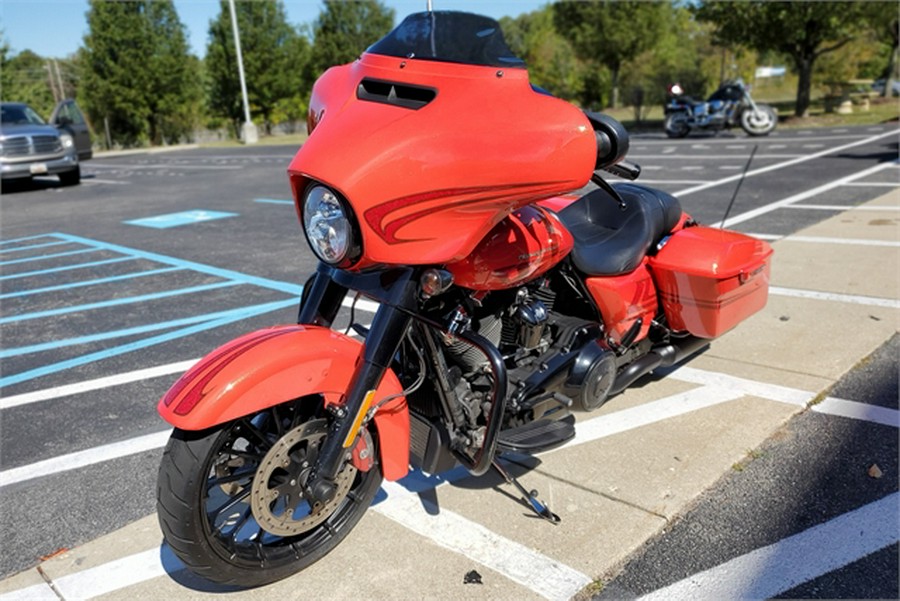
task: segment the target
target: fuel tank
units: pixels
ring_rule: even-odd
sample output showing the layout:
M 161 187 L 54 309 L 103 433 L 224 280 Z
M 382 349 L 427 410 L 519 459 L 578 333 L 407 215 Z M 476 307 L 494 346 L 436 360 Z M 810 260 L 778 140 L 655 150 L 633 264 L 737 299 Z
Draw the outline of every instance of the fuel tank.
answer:
M 554 214 L 538 206 L 530 205 L 516 210 L 492 229 L 469 256 L 462 260 L 447 265 L 446 269 L 452 273 L 456 284 L 468 289 L 489 291 L 506 289 L 520 285 L 544 273 L 557 264 L 573 249 L 573 238 Z

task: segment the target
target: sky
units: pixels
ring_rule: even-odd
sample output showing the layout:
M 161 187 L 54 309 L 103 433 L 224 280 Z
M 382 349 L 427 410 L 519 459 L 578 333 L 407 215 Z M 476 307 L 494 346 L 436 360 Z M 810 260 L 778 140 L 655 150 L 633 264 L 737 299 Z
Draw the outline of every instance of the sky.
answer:
M 10 46 L 10 56 L 28 49 L 45 58 L 64 58 L 77 51 L 87 30 L 86 16 L 88 0 L 0 0 L 0 30 Z M 201 58 L 205 53 L 209 21 L 219 16 L 219 0 L 174 0 L 175 7 L 182 22 L 186 27 L 192 52 Z M 434 10 L 459 10 L 479 13 L 498 19 L 503 16 L 515 16 L 536 10 L 551 0 L 433 0 Z M 310 24 L 315 20 L 322 8 L 321 0 L 282 0 L 286 9 L 288 22 L 293 25 Z M 394 9 L 397 23 L 410 13 L 425 10 L 427 0 L 381 0 L 384 5 Z

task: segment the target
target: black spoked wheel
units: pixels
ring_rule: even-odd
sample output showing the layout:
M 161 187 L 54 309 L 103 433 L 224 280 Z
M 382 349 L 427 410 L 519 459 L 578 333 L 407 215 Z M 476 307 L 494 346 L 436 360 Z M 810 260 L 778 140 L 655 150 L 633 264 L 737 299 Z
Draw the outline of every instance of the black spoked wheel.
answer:
M 671 138 L 681 138 L 685 137 L 689 134 L 690 130 L 687 120 L 688 118 L 686 114 L 682 112 L 674 112 L 665 117 L 664 126 L 666 135 Z
M 166 540 L 178 557 L 195 573 L 214 582 L 245 587 L 258 586 L 282 579 L 309 566 L 333 549 L 357 523 L 373 500 L 382 479 L 378 466 L 361 473 L 348 462 L 337 477 L 338 493 L 326 504 L 311 505 L 303 496 L 301 486 L 315 461 L 329 425 L 318 401 L 307 400 L 275 407 L 204 432 L 175 431 L 167 445 L 159 473 L 157 494 L 159 522 Z

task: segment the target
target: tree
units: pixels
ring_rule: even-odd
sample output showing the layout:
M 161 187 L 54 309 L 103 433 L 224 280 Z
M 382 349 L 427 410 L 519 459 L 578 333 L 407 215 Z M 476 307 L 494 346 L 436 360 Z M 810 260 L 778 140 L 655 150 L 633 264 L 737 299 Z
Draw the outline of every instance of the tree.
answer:
M 197 121 L 197 115 L 202 98 L 202 90 L 197 77 L 199 62 L 197 58 L 189 54 L 184 26 L 180 21 L 171 1 L 151 0 L 146 6 L 146 18 L 154 51 L 151 60 L 146 61 L 147 79 L 148 131 L 151 143 L 157 145 L 166 141 L 175 140 L 191 132 Z
M 798 75 L 795 114 L 800 117 L 807 116 L 810 103 L 813 70 L 817 60 L 824 54 L 838 50 L 856 37 L 867 25 L 868 7 L 866 2 L 768 2 L 760 0 L 725 2 L 705 1 L 697 9 L 697 17 L 714 24 L 718 41 L 723 44 L 744 44 L 760 52 L 773 51 L 781 52 L 792 59 Z
M 50 77 L 54 78 L 53 85 L 56 89 L 55 71 L 48 73 L 49 62 L 30 50 L 25 50 L 11 58 L 5 58 L 3 62 L 3 99 L 9 101 L 15 101 L 27 103 L 45 118 L 49 116 L 56 103 L 56 99 L 50 85 Z
M 570 43 L 555 30 L 553 22 L 553 10 L 548 6 L 533 12 L 524 14 L 515 18 L 503 17 L 500 22 L 504 37 L 514 54 L 526 62 L 531 83 L 546 89 L 557 96 L 572 101 L 591 101 L 583 96 L 585 90 L 584 65 L 577 57 Z
M 308 41 L 287 23 L 284 6 L 282 0 L 260 0 L 252 2 L 239 2 L 235 4 L 248 97 L 252 112 L 261 116 L 267 132 L 271 133 L 271 127 L 277 112 L 286 99 L 306 94 L 307 86 L 304 75 L 308 58 Z M 206 60 L 206 65 L 210 81 L 209 104 L 212 111 L 230 120 L 237 132 L 244 115 L 230 10 L 226 0 L 221 0 L 219 17 L 210 23 Z
M 386 8 L 379 0 L 360 0 L 354 1 L 324 0 L 324 8 L 314 25 L 314 41 L 311 64 L 315 77 L 331 66 L 343 64 L 353 61 L 368 47 L 389 32 L 393 25 L 394 10 Z
M 160 143 L 164 138 L 173 139 L 189 134 L 192 127 L 187 108 L 196 103 L 198 94 L 185 39 L 184 28 L 178 18 L 171 0 L 137 0 L 129 2 L 111 2 L 103 0 L 90 0 L 88 15 L 89 32 L 85 37 L 79 60 L 81 67 L 80 100 L 95 123 L 106 122 L 117 141 L 125 145 L 135 145 L 147 142 Z
M 609 68 L 612 88 L 610 107 L 618 106 L 619 82 L 623 64 L 653 47 L 661 33 L 670 4 L 659 2 L 597 0 L 588 2 L 565 1 L 552 4 L 556 29 L 564 36 L 570 39 L 579 57 L 589 64 L 599 64 Z

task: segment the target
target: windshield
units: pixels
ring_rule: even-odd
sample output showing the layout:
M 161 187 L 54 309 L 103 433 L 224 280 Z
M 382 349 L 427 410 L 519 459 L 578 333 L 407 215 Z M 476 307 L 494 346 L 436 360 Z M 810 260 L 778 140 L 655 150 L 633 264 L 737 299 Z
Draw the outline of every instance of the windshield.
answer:
M 41 117 L 32 109 L 26 105 L 3 105 L 0 109 L 1 116 L 0 121 L 3 124 L 23 124 L 44 125 L 45 123 Z
M 367 49 L 369 53 L 402 58 L 409 58 L 507 68 L 525 68 L 524 61 L 516 57 L 506 44 L 499 23 L 487 17 L 466 13 L 447 11 L 436 11 L 412 14 L 384 38 Z

